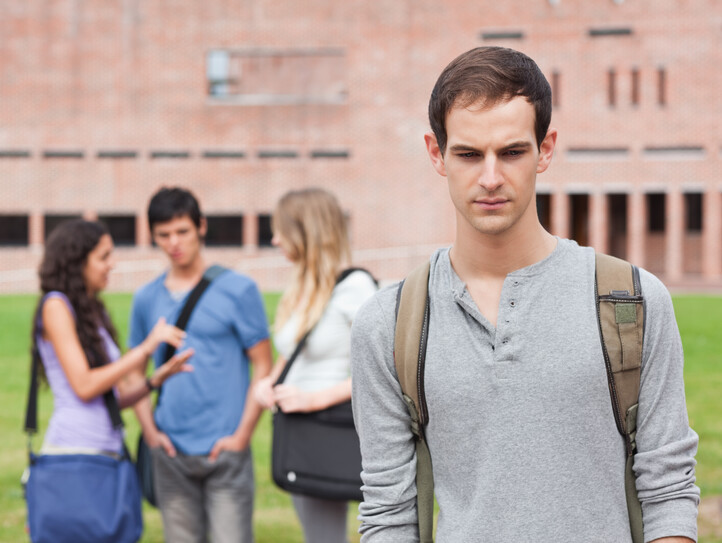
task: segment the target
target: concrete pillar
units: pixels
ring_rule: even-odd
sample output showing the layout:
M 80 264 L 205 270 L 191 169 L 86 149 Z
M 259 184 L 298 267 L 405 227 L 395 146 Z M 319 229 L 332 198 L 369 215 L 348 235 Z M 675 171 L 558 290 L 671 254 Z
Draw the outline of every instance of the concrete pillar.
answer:
M 149 225 L 146 212 L 143 210 L 136 213 L 136 244 L 140 247 L 147 247 L 151 246 L 151 234 L 149 230 Z
M 598 252 L 609 253 L 609 242 L 608 199 L 606 194 L 602 193 L 593 193 L 589 195 L 590 200 L 589 211 L 589 244 Z
M 44 244 L 44 216 L 42 212 L 34 212 L 29 215 L 29 230 L 28 234 L 30 247 L 36 247 L 41 248 Z
M 641 267 L 645 267 L 645 246 L 647 226 L 647 203 L 645 194 L 635 190 L 628 195 L 627 206 L 627 255 L 630 262 Z
M 665 275 L 668 281 L 677 281 L 681 279 L 683 275 L 683 248 L 685 228 L 685 208 L 684 195 L 676 188 L 674 188 L 666 194 L 665 211 Z
M 561 192 L 555 192 L 551 194 L 551 233 L 562 238 L 568 238 L 570 234 L 569 230 L 570 214 L 569 196 L 565 193 Z
M 703 197 L 702 268 L 702 273 L 705 278 L 718 279 L 722 273 L 722 194 L 715 188 L 704 193 Z
M 251 249 L 257 249 L 258 245 L 258 215 L 254 213 L 254 214 L 247 213 L 243 215 L 243 247 Z

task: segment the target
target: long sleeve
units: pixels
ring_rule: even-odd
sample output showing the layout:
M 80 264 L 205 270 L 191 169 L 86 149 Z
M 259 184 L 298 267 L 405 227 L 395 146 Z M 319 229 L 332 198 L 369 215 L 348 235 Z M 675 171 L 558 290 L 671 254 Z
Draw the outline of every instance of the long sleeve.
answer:
M 353 324 L 351 341 L 353 401 L 355 422 L 360 437 L 363 462 L 362 474 L 364 499 L 359 508 L 363 543 L 400 542 L 418 541 L 416 505 L 416 460 L 414 439 L 409 427 L 410 421 L 401 393 L 393 363 L 394 305 L 395 287 L 390 287 L 382 291 L 360 309 Z
M 686 408 L 683 377 L 683 350 L 670 296 L 664 286 L 652 275 L 643 272 L 642 283 L 646 306 L 646 319 L 643 361 L 639 400 L 637 440 L 638 450 L 634 464 L 637 488 L 643 511 L 645 542 L 667 536 L 684 536 L 696 540 L 696 524 L 699 490 L 695 483 L 695 456 L 699 437 L 689 426 Z

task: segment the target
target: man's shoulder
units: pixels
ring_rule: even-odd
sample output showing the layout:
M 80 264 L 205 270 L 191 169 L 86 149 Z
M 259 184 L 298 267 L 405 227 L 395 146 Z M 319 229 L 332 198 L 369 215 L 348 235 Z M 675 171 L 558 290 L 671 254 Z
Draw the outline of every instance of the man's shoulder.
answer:
M 235 270 L 224 267 L 223 271 L 214 280 L 212 284 L 216 292 L 220 294 L 239 295 L 250 289 L 259 290 L 256 282 L 250 277 Z
M 134 292 L 134 301 L 145 301 L 154 298 L 157 294 L 158 290 L 162 288 L 168 272 L 164 272 L 154 278 L 141 286 Z

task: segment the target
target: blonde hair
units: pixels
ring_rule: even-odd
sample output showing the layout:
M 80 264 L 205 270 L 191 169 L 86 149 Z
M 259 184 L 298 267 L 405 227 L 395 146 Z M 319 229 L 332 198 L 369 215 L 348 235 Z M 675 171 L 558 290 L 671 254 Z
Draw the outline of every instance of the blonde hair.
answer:
M 345 217 L 335 196 L 327 191 L 317 187 L 287 192 L 278 202 L 272 218 L 273 235 L 279 235 L 287 246 L 288 255 L 294 263 L 291 282 L 280 300 L 274 326 L 277 331 L 288 321 L 292 313 L 299 312 L 300 324 L 297 331 L 297 342 L 321 317 L 324 309 L 332 294 L 339 271 L 350 264 L 350 250 Z

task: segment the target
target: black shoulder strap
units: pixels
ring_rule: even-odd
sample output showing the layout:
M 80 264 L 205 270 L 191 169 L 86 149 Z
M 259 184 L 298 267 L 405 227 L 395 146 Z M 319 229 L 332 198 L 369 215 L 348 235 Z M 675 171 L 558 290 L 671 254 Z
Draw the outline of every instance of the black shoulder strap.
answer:
M 218 265 L 213 265 L 205 271 L 203 276 L 190 293 L 183 307 L 175 324 L 178 328 L 185 330 L 191 315 L 202 295 L 212 282 L 217 277 L 228 269 Z M 176 352 L 176 348 L 167 343 L 163 358 L 160 364 L 167 362 Z
M 336 284 L 338 284 L 348 277 L 348 276 L 357 271 L 366 272 L 378 288 L 378 281 L 370 271 L 364 268 L 360 267 L 351 267 L 342 271 L 337 277 Z

